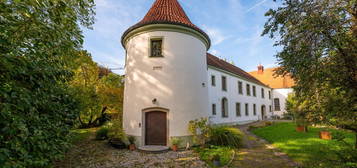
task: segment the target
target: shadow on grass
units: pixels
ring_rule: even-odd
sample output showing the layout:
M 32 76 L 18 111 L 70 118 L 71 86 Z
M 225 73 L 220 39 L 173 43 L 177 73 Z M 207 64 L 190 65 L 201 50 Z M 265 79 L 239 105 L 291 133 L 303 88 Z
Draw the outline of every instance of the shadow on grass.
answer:
M 322 165 L 333 161 L 338 160 L 336 152 L 340 152 L 343 150 L 343 146 L 339 143 L 333 140 L 325 140 L 319 139 L 318 135 L 321 128 L 316 128 L 310 127 L 308 132 L 304 133 L 295 131 L 295 123 L 278 123 L 271 126 L 256 129 L 251 131 L 256 135 L 265 139 L 271 143 L 296 161 L 305 165 Z M 343 133 L 346 137 L 346 141 L 352 146 L 355 136 L 350 132 L 341 130 L 329 129 L 332 133 L 337 132 Z

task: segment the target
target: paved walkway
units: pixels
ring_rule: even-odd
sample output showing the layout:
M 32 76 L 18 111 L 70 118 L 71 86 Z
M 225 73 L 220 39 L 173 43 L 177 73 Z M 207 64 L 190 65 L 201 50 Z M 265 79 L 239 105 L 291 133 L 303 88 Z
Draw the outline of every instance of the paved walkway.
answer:
M 243 140 L 244 147 L 238 151 L 238 154 L 236 158 L 229 167 L 255 168 L 287 168 L 298 167 L 300 166 L 293 161 L 285 154 L 281 152 L 277 149 L 264 140 L 256 136 L 249 131 L 248 130 L 250 125 L 255 125 L 255 126 L 264 124 L 264 122 L 256 122 L 251 124 L 241 125 L 237 127 L 246 134 Z

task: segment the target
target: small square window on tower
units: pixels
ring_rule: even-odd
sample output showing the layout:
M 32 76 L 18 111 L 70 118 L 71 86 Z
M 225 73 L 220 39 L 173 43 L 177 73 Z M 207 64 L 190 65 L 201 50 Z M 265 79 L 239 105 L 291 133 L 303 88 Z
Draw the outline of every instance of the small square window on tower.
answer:
M 156 39 L 151 39 L 150 42 L 150 57 L 163 57 L 162 50 L 162 39 L 160 38 Z

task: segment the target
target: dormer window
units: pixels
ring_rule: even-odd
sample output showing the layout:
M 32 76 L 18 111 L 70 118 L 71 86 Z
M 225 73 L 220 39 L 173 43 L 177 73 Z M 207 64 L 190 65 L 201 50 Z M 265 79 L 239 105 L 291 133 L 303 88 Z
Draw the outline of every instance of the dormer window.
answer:
M 151 54 L 150 57 L 163 57 L 162 52 L 162 39 L 160 38 L 154 38 L 156 39 L 151 39 L 150 42 L 150 51 L 151 49 L 150 54 Z

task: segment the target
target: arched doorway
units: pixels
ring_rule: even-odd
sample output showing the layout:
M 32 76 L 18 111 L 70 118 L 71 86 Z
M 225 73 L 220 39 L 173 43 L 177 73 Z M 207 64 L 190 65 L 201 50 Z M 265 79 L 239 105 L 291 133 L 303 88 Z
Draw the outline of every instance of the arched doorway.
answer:
M 145 115 L 145 145 L 161 145 L 166 146 L 167 144 L 167 114 L 166 112 L 156 111 L 152 111 L 150 112 L 146 112 Z
M 261 107 L 261 116 L 262 118 L 261 117 L 262 120 L 266 119 L 266 107 L 267 106 L 263 105 Z

